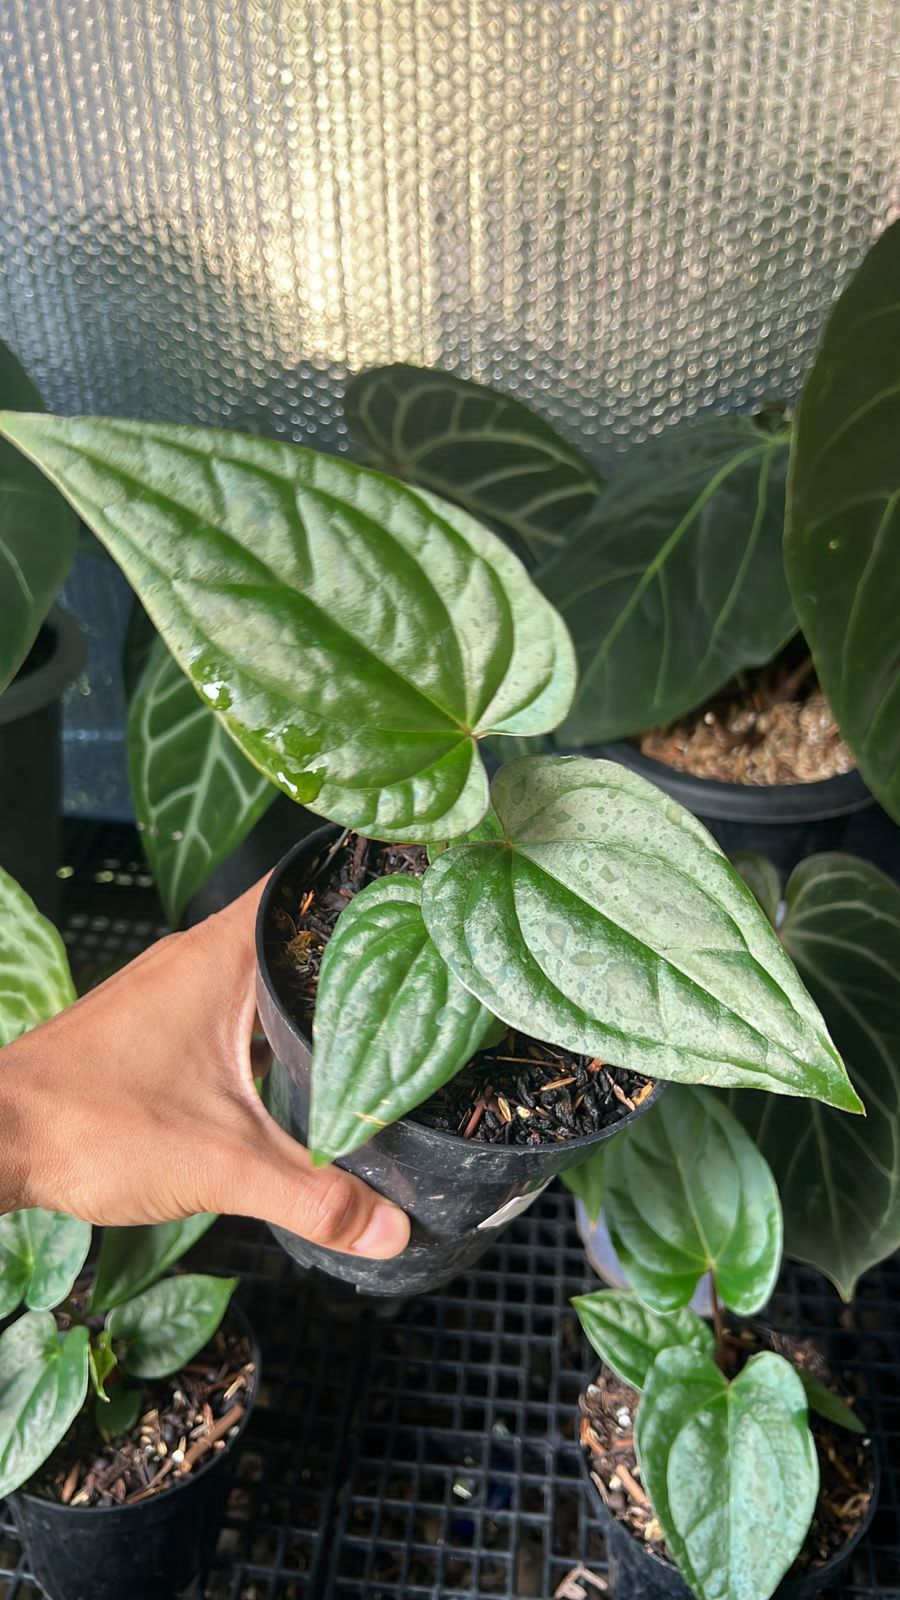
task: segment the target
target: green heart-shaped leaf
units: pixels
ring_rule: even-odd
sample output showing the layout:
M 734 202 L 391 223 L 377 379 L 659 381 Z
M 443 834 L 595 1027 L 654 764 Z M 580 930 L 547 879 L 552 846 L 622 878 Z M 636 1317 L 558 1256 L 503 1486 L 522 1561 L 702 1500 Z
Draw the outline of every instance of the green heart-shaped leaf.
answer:
M 818 1491 L 818 1461 L 808 1425 L 805 1392 L 797 1374 L 782 1357 L 766 1352 L 753 1357 L 730 1386 L 709 1357 L 691 1348 L 662 1351 L 652 1366 L 637 1412 L 635 1435 L 643 1481 L 672 1557 L 698 1600 L 768 1600 L 801 1548 L 813 1515 Z
M 783 940 L 813 996 L 821 1007 L 870 1115 L 853 1123 L 819 1105 L 774 1104 L 765 1097 L 735 1095 L 731 1103 L 771 1165 L 780 1189 L 785 1219 L 785 1252 L 818 1267 L 849 1301 L 861 1274 L 900 1246 L 900 887 L 869 863 L 846 855 L 826 854 L 808 859 L 795 870 L 787 887 Z
M 593 466 L 527 406 L 486 386 L 445 373 L 398 364 L 365 372 L 351 381 L 345 394 L 345 411 L 351 431 L 369 446 L 384 469 L 397 477 L 433 490 L 477 516 L 508 530 L 536 560 L 567 541 L 571 530 L 593 503 L 603 480 Z
M 26 1482 L 50 1455 L 67 1432 L 84 1403 L 88 1384 L 88 1329 L 78 1326 L 61 1335 L 50 1311 L 30 1311 L 0 1335 L 0 1496 L 5 1496 Z
M 42 623 L 67 575 L 76 548 L 77 522 L 65 500 L 52 488 L 47 479 L 6 442 L 0 442 L 0 691 L 6 687 L 24 661 Z M 11 351 L 0 342 L 0 407 L 42 412 L 42 398 Z
M 751 1315 L 768 1302 L 781 1261 L 782 1221 L 778 1191 L 770 1168 L 734 1115 L 710 1092 L 677 1084 L 648 1112 L 611 1141 L 605 1165 L 604 1213 L 625 1277 L 645 1302 L 662 1313 L 688 1305 L 705 1271 L 712 1270 L 719 1298 L 739 1315 Z
M 240 751 L 214 712 L 202 701 L 160 639 L 153 648 L 128 708 L 127 743 L 132 796 L 146 854 L 170 922 L 175 925 L 185 904 L 245 836 L 279 792 Z
M 643 1304 L 633 1293 L 606 1290 L 573 1298 L 572 1303 L 591 1346 L 607 1366 L 638 1391 L 642 1390 L 654 1361 L 663 1350 L 689 1345 L 711 1359 L 715 1342 L 711 1328 L 696 1313 L 687 1308 L 670 1315 L 663 1315 Z
M 0 1317 L 7 1315 L 23 1301 L 33 1310 L 50 1309 L 59 1305 L 69 1294 L 85 1262 L 91 1243 L 91 1225 L 62 1213 L 32 1208 L 3 1215 L 0 1219 Z
M 619 765 L 582 758 L 525 758 L 502 769 L 492 787 L 493 806 L 505 830 L 504 840 L 452 845 L 429 869 L 423 885 L 423 912 L 430 935 L 453 972 L 492 1012 L 534 1036 L 659 1078 L 775 1089 L 779 1093 L 818 1096 L 851 1111 L 861 1108 L 821 1019 L 757 903 L 700 823 L 659 790 Z
M 201 429 L 93 419 L 59 419 L 5 413 L 0 428 L 48 473 L 116 557 L 176 659 L 252 762 L 287 793 L 334 820 L 381 838 L 442 839 L 473 827 L 486 809 L 487 784 L 476 740 L 487 733 L 532 734 L 552 728 L 570 704 L 574 681 L 573 650 L 562 623 L 505 545 L 463 512 L 342 460 L 267 440 Z
M 539 585 L 562 613 L 574 637 L 580 672 L 578 700 L 556 737 L 580 745 L 623 736 L 672 719 L 700 705 L 740 669 L 766 663 L 797 628 L 784 574 L 781 549 L 788 454 L 786 433 L 766 433 L 747 420 L 723 418 L 670 431 L 637 447 L 624 461 L 569 545 L 539 569 Z
M 421 881 L 404 876 L 378 880 L 359 893 L 342 913 L 326 948 L 320 971 L 315 1014 L 309 1147 L 317 1166 L 355 1149 L 381 1127 L 397 1120 L 452 1078 L 476 1051 L 495 1020 L 448 970 L 425 928 L 421 908 Z
M 786 568 L 800 622 L 812 650 L 820 682 L 866 781 L 885 807 L 900 821 L 900 652 L 897 620 L 900 608 L 900 223 L 894 223 L 875 243 L 831 313 L 798 406 L 793 445 L 785 545 Z
M 239 1280 L 186 1274 L 161 1280 L 139 1295 L 111 1310 L 106 1320 L 106 1326 L 114 1341 L 124 1341 L 125 1348 L 121 1363 L 123 1369 L 134 1376 L 149 1379 L 165 1377 L 177 1371 L 194 1357 L 216 1333 Z
M 103 1230 L 90 1306 L 91 1313 L 106 1311 L 141 1292 L 155 1282 L 204 1235 L 216 1218 L 214 1213 L 204 1213 L 173 1222 L 142 1226 L 110 1227 Z
M 11 877 L 0 868 L 0 1047 L 66 1007 L 76 998 L 65 947 L 55 928 L 38 910 L 30 898 Z

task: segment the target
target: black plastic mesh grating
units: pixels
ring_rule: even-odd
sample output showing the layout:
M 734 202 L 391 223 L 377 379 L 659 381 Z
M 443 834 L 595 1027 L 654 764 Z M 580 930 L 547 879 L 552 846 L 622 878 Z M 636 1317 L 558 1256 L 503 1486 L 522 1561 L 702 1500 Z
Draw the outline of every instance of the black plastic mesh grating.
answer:
M 204 1265 L 241 1274 L 241 1295 L 260 1337 L 264 1369 L 260 1401 L 240 1449 L 228 1513 L 204 1600 L 551 1600 L 579 1565 L 603 1582 L 603 1548 L 584 1495 L 574 1437 L 575 1403 L 593 1364 L 567 1301 L 591 1283 L 564 1191 L 547 1192 L 476 1268 L 441 1293 L 408 1304 L 390 1321 L 342 1302 L 327 1304 L 314 1280 L 298 1274 L 262 1226 L 230 1219 L 221 1221 L 194 1254 Z M 852 1307 L 845 1308 L 817 1273 L 798 1267 L 786 1272 L 773 1306 L 774 1320 L 787 1330 L 814 1332 L 865 1399 L 885 1465 L 879 1515 L 841 1593 L 842 1600 L 900 1600 L 900 1271 L 895 1263 L 868 1274 Z M 130 829 L 82 827 L 70 842 L 66 936 L 77 972 L 88 983 L 154 937 L 162 922 Z M 24 1569 L 7 1519 L 0 1519 L 0 1600 L 25 1600 L 41 1593 Z M 596 1600 L 603 1590 L 582 1580 L 566 1590 Z

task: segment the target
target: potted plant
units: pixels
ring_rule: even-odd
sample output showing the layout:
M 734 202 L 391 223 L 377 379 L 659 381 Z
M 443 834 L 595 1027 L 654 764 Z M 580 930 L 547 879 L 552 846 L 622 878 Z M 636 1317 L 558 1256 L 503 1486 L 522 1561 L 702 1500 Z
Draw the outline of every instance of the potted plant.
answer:
M 677 1086 L 662 1106 L 608 1149 L 602 1177 L 608 1220 L 632 1291 L 602 1291 L 576 1298 L 574 1309 L 605 1370 L 581 1398 L 580 1437 L 592 1481 L 592 1504 L 603 1525 L 617 1600 L 768 1600 L 768 1596 L 812 1596 L 836 1581 L 874 1513 L 879 1466 L 863 1425 L 810 1343 L 743 1321 L 762 1311 L 774 1286 L 781 1258 L 782 1220 L 777 1188 L 767 1164 L 727 1107 L 709 1091 Z M 713 1280 L 713 1326 L 688 1308 L 689 1299 L 706 1271 Z
M 441 1156 L 410 1164 L 411 1112 L 456 1078 L 478 1047 L 497 1054 L 500 1033 L 550 1051 L 551 1084 L 614 1064 L 640 1084 L 664 1078 L 770 1088 L 856 1110 L 860 1105 L 822 1023 L 760 908 L 701 825 L 664 795 L 618 765 L 583 758 L 523 757 L 500 770 L 489 791 L 479 741 L 545 733 L 567 715 L 576 674 L 565 626 L 503 543 L 464 513 L 354 464 L 290 446 L 197 428 L 4 414 L 1 428 L 55 481 L 121 565 L 177 661 L 241 749 L 267 777 L 354 837 L 311 840 L 273 876 L 260 916 L 260 1008 L 278 1059 L 270 1092 L 274 1113 L 309 1144 L 318 1163 L 337 1159 L 390 1192 L 414 1216 L 414 1240 L 404 1260 L 375 1266 L 291 1242 L 298 1259 L 316 1259 L 360 1285 L 399 1294 L 442 1280 L 487 1244 L 496 1225 L 603 1134 L 607 1113 L 575 1118 L 542 1141 L 536 1116 L 522 1147 L 505 1131 L 528 1120 L 497 1099 L 502 1145 L 430 1129 Z M 276 950 L 294 942 L 300 969 L 321 961 L 309 1125 L 305 1107 L 309 1041 L 272 969 Z M 388 849 L 370 884 L 347 877 L 366 839 L 431 855 L 393 867 Z M 301 925 L 320 887 L 346 906 L 327 937 Z M 638 1109 L 641 1095 L 606 1093 L 613 1116 Z
M 761 850 L 787 870 L 806 854 L 840 844 L 846 818 L 876 796 L 895 820 L 900 816 L 896 650 L 898 464 L 891 407 L 897 376 L 896 340 L 884 334 L 895 316 L 900 268 L 900 223 L 880 236 L 828 319 L 792 425 L 778 406 L 764 406 L 755 418 L 717 417 L 671 428 L 632 449 L 604 484 L 594 467 L 521 403 L 448 374 L 398 366 L 362 373 L 347 388 L 347 423 L 378 463 L 487 517 L 529 561 L 538 584 L 560 610 L 572 632 L 582 673 L 579 694 L 555 738 L 563 747 L 602 748 L 661 786 L 705 820 L 727 850 Z
M 91 1225 L 60 1213 L 34 1208 L 0 1216 L 0 1484 L 35 1575 L 53 1600 L 166 1600 L 190 1580 L 212 1537 L 224 1505 L 226 1456 L 246 1423 L 258 1384 L 258 1354 L 244 1318 L 229 1304 L 238 1280 L 170 1270 L 215 1220 L 208 1214 L 154 1227 L 104 1228 L 97 1257 L 90 1265 Z M 65 951 L 56 931 L 19 886 L 0 869 L 0 950 L 8 981 L 0 998 L 0 1047 L 75 999 Z

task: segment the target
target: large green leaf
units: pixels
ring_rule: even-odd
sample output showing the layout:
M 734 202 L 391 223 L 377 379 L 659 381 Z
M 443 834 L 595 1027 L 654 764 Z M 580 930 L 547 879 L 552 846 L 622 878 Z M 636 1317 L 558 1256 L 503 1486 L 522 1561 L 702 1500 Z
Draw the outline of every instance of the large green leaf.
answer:
M 175 925 L 185 905 L 213 871 L 243 839 L 279 792 L 244 756 L 212 709 L 198 695 L 161 640 L 157 640 L 128 707 L 127 738 L 131 791 L 147 857 L 170 922 Z
M 255 765 L 293 797 L 336 821 L 382 838 L 440 839 L 464 832 L 480 819 L 488 799 L 477 739 L 490 733 L 525 734 L 549 730 L 568 709 L 575 679 L 571 644 L 562 623 L 502 542 L 462 512 L 349 463 L 290 445 L 204 429 L 90 419 L 63 419 L 5 413 L 0 428 L 49 474 L 114 554 L 176 658 Z
M 326 1163 L 364 1143 L 379 1128 L 397 1120 L 454 1076 L 481 1044 L 495 1020 L 449 971 L 427 932 L 421 913 L 421 881 L 404 876 L 379 879 L 358 894 L 342 913 L 325 951 L 319 978 L 314 1028 L 310 1146 L 315 1165 Z
M 604 1290 L 574 1298 L 572 1303 L 591 1346 L 607 1366 L 638 1391 L 642 1390 L 654 1361 L 663 1350 L 689 1345 L 710 1358 L 714 1352 L 715 1342 L 712 1330 L 706 1322 L 688 1307 L 670 1315 L 664 1315 L 646 1306 L 633 1293 Z
M 799 403 L 792 454 L 785 550 L 787 573 L 803 630 L 812 649 L 818 675 L 840 727 L 870 787 L 895 818 L 900 820 L 900 397 L 900 221 L 881 235 L 833 309 Z
M 8 1495 L 31 1477 L 63 1438 L 83 1405 L 88 1385 L 88 1329 L 78 1326 L 61 1335 L 50 1311 L 32 1311 L 25 1314 L 0 1336 L 0 1497 Z
M 658 1356 L 650 1372 L 637 1413 L 635 1434 L 643 1481 L 673 1559 L 698 1600 L 768 1600 L 800 1550 L 813 1515 L 818 1489 L 818 1461 L 808 1425 L 805 1392 L 797 1374 L 781 1356 L 766 1352 L 753 1357 L 730 1386 L 709 1357 L 691 1349 L 669 1349 Z
M 362 373 L 349 383 L 344 406 L 351 430 L 368 445 L 386 471 L 438 493 L 512 534 L 536 560 L 566 543 L 575 524 L 592 505 L 603 480 L 594 467 L 526 405 L 483 385 L 444 373 L 399 364 Z
M 428 930 L 452 971 L 491 1011 L 534 1036 L 661 1078 L 772 1089 L 779 1093 L 818 1096 L 852 1111 L 861 1109 L 823 1022 L 755 900 L 700 823 L 655 787 L 617 764 L 578 757 L 520 759 L 501 770 L 492 787 L 493 805 L 506 833 L 503 840 L 453 845 L 430 867 L 423 885 L 423 912 Z
M 177 1221 L 142 1226 L 108 1227 L 103 1231 L 90 1307 L 92 1313 L 106 1311 L 139 1293 L 151 1285 L 186 1253 L 206 1232 L 216 1218 L 214 1213 L 203 1213 Z
M 9 683 L 26 657 L 41 624 L 67 575 L 76 548 L 77 522 L 67 504 L 42 475 L 6 442 L 0 442 L 0 692 Z M 42 398 L 11 351 L 0 342 L 0 407 L 34 412 L 43 410 Z
M 647 1305 L 666 1313 L 688 1305 L 703 1274 L 712 1270 L 719 1299 L 741 1316 L 759 1311 L 771 1294 L 781 1261 L 782 1221 L 778 1191 L 769 1166 L 739 1122 L 711 1092 L 676 1084 L 652 1110 L 611 1141 L 605 1165 L 604 1215 L 626 1278 Z
M 845 1298 L 851 1298 L 859 1275 L 900 1246 L 900 887 L 867 862 L 839 853 L 811 857 L 793 872 L 786 891 L 787 912 L 782 934 L 786 946 L 826 1018 L 869 1115 L 853 1122 L 822 1107 L 774 1103 L 764 1097 L 737 1095 L 731 1101 L 773 1168 L 780 1189 L 785 1219 L 785 1249 L 790 1256 L 812 1263 L 830 1277 Z
M 76 998 L 65 947 L 54 926 L 39 913 L 32 900 L 6 872 L 0 867 L 0 1047 L 63 1009 Z
M 748 420 L 723 418 L 693 426 L 676 428 L 637 447 L 625 460 L 570 544 L 538 570 L 539 585 L 562 613 L 575 641 L 581 676 L 577 701 L 557 737 L 580 745 L 611 739 L 669 720 L 700 705 L 740 669 L 768 662 L 797 626 L 783 570 L 782 539 L 788 450 L 786 433 L 765 433 Z
M 24 1300 L 32 1310 L 52 1309 L 67 1298 L 87 1257 L 92 1235 L 91 1225 L 62 1213 L 32 1208 L 3 1215 L 0 1219 L 0 1317 L 9 1314 Z
M 177 1371 L 194 1357 L 216 1333 L 239 1280 L 212 1276 L 187 1274 L 162 1280 L 140 1294 L 110 1311 L 106 1325 L 115 1342 L 123 1341 L 125 1348 L 121 1363 L 124 1370 L 137 1377 L 148 1379 L 165 1377 Z

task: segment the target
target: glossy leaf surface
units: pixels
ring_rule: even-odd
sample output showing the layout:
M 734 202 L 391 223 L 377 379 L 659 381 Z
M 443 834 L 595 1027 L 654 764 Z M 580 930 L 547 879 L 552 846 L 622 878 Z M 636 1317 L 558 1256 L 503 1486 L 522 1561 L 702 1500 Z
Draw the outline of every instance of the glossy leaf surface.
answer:
M 732 865 L 754 895 L 773 927 L 777 927 L 781 898 L 781 878 L 777 868 L 769 859 L 755 852 L 735 852 L 730 857 Z
M 814 1511 L 818 1489 L 818 1461 L 808 1425 L 806 1399 L 799 1377 L 782 1357 L 767 1352 L 754 1356 L 730 1386 L 710 1359 L 695 1350 L 663 1351 L 651 1370 L 638 1408 L 635 1433 L 643 1481 L 673 1559 L 698 1600 L 768 1600 L 800 1550 Z
M 421 880 L 401 876 L 378 879 L 354 897 L 340 917 L 325 950 L 319 976 L 314 1028 L 310 1146 L 315 1164 L 328 1162 L 364 1143 L 380 1127 L 397 1120 L 454 1076 L 480 1045 L 495 1019 L 449 971 L 426 930 L 421 911 Z
M 611 1141 L 606 1159 L 604 1213 L 626 1279 L 647 1304 L 664 1313 L 688 1305 L 705 1271 L 713 1271 L 719 1300 L 739 1315 L 751 1315 L 768 1301 L 779 1269 L 782 1245 L 782 1215 L 777 1186 L 768 1165 L 735 1116 L 711 1092 L 675 1084 L 655 1106 Z
M 791 1257 L 817 1265 L 849 1300 L 862 1273 L 900 1246 L 900 886 L 859 858 L 834 853 L 810 858 L 794 871 L 786 891 L 787 912 L 781 937 L 823 1012 L 869 1115 L 852 1121 L 819 1105 L 801 1107 L 756 1096 L 734 1095 L 731 1102 L 773 1168 L 780 1189 L 785 1219 L 785 1249 Z
M 9 875 L 0 868 L 0 1047 L 66 1007 L 76 998 L 65 947 L 55 928 L 37 909 L 32 900 Z
M 643 1304 L 634 1293 L 605 1290 L 572 1299 L 572 1303 L 591 1346 L 607 1366 L 638 1391 L 643 1389 L 653 1363 L 662 1351 L 675 1347 L 690 1346 L 711 1359 L 715 1342 L 710 1326 L 688 1307 L 671 1315 L 664 1315 Z
M 127 744 L 132 796 L 144 847 L 170 923 L 175 926 L 186 903 L 247 834 L 279 792 L 240 751 L 215 713 L 198 695 L 161 640 L 156 641 L 128 708 Z
M 506 831 L 504 841 L 456 844 L 433 863 L 423 883 L 423 910 L 427 927 L 448 965 L 488 1009 L 532 1035 L 655 1077 L 769 1088 L 783 1094 L 817 1095 L 854 1110 L 859 1105 L 820 1017 L 755 900 L 701 825 L 661 791 L 619 765 L 581 757 L 518 760 L 501 770 L 492 787 L 493 806 Z
M 517 542 L 536 560 L 567 542 L 574 527 L 594 501 L 603 479 L 590 463 L 526 405 L 488 387 L 446 373 L 397 364 L 364 372 L 350 382 L 345 397 L 345 411 L 351 431 L 373 451 L 380 465 L 395 476 L 434 491 L 514 535 Z
M 84 1403 L 88 1382 L 88 1330 L 78 1326 L 61 1336 L 49 1311 L 30 1311 L 20 1318 L 0 1336 L 0 1496 L 5 1496 L 28 1480 L 63 1438 Z
M 539 585 L 562 613 L 575 641 L 581 676 L 576 704 L 557 736 L 562 743 L 588 744 L 616 738 L 672 719 L 702 703 L 740 669 L 768 662 L 797 626 L 783 570 L 782 539 L 788 452 L 786 434 L 765 433 L 748 420 L 721 418 L 697 425 L 675 428 L 638 446 L 623 462 L 568 547 L 540 568 Z
M 25 659 L 41 625 L 67 574 L 76 549 L 77 521 L 70 508 L 41 473 L 7 442 L 0 441 L 0 692 L 9 683 Z M 0 407 L 32 412 L 44 410 L 41 397 L 10 350 L 0 342 Z
M 145 1290 L 181 1258 L 208 1230 L 216 1218 L 215 1213 L 201 1213 L 181 1220 L 144 1226 L 107 1227 L 103 1231 L 90 1306 L 92 1313 L 106 1311 Z
M 125 1347 L 121 1362 L 124 1370 L 135 1376 L 148 1379 L 168 1376 L 190 1361 L 216 1333 L 239 1280 L 196 1274 L 185 1274 L 163 1280 L 109 1312 L 106 1325 L 115 1343 L 122 1341 Z
M 793 446 L 785 548 L 787 573 L 803 630 L 812 650 L 820 682 L 868 785 L 896 820 L 900 818 L 900 506 L 900 225 L 895 222 L 875 243 L 831 313 L 798 406 Z
M 553 728 L 569 707 L 574 684 L 574 658 L 563 624 L 501 541 L 461 511 L 347 462 L 272 441 L 202 429 L 89 419 L 42 418 L 5 413 L 0 428 L 53 478 L 115 556 L 174 655 L 249 759 L 291 796 L 332 820 L 384 839 L 442 840 L 476 825 L 487 806 L 487 783 L 476 740 L 487 733 L 530 734 Z
M 32 1208 L 0 1216 L 0 1317 L 8 1315 L 23 1301 L 33 1310 L 51 1309 L 61 1304 L 68 1296 L 85 1262 L 91 1243 L 91 1225 L 62 1213 Z

